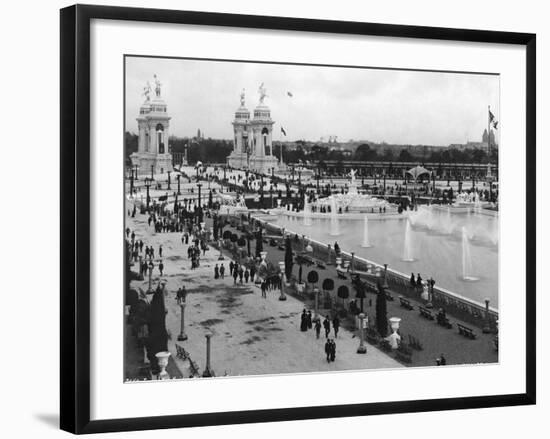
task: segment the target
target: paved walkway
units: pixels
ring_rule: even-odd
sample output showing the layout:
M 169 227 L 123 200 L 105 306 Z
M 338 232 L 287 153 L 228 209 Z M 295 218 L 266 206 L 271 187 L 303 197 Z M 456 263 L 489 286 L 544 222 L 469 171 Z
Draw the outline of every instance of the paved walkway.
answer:
M 233 287 L 233 278 L 213 280 L 213 274 L 219 251 L 208 250 L 198 270 L 190 270 L 191 263 L 187 258 L 187 245 L 181 244 L 181 235 L 177 233 L 154 233 L 154 228 L 147 225 L 147 216 L 138 213 L 135 218 L 127 217 L 127 224 L 146 245 L 153 245 L 157 256 L 159 244 L 163 245 L 164 277 L 167 282 L 167 294 L 165 300 L 167 311 L 166 325 L 170 334 L 169 349 L 175 358 L 176 351 L 175 342 L 183 346 L 197 364 L 201 373 L 204 369 L 206 359 L 205 334 L 212 331 L 212 367 L 217 375 L 243 375 L 329 371 L 340 370 L 401 367 L 400 363 L 377 349 L 369 346 L 367 356 L 355 353 L 360 340 L 351 332 L 342 328 L 336 341 L 337 347 L 336 362 L 327 363 L 324 352 L 324 334 L 318 341 L 312 330 L 304 333 L 299 330 L 300 314 L 305 306 L 302 302 L 289 296 L 287 301 L 278 301 L 279 291 L 269 292 L 266 299 L 261 297 L 260 289 L 250 283 Z M 182 343 L 176 341 L 180 328 L 180 309 L 175 300 L 176 290 L 183 284 L 188 291 L 185 320 L 188 339 Z M 189 362 L 175 359 L 183 376 L 190 376 Z M 132 282 L 132 287 L 147 289 L 148 280 Z M 153 288 L 161 278 L 156 267 L 153 273 Z M 224 264 L 229 275 L 227 255 Z

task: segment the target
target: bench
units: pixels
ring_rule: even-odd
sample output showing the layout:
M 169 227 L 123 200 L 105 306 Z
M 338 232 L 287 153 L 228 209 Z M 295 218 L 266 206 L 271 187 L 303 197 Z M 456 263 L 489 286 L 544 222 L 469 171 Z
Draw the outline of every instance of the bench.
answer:
M 192 376 L 195 377 L 195 376 L 200 377 L 200 374 L 198 366 L 196 362 L 190 359 L 189 360 L 189 368 Z
M 401 296 L 399 296 L 400 304 L 402 307 L 408 310 L 413 310 L 414 308 L 413 304 L 412 306 L 409 300 Z
M 464 336 L 473 340 L 476 339 L 476 335 L 472 329 L 461 324 L 457 323 L 457 326 L 459 334 Z
M 344 273 L 346 272 L 339 270 L 337 270 L 337 274 L 338 278 L 343 280 L 347 280 L 347 276 Z
M 300 263 L 309 266 L 313 265 L 314 263 L 313 259 L 308 255 L 300 254 L 298 254 L 296 260 L 299 265 Z
M 411 346 L 411 348 L 418 350 L 423 350 L 423 347 L 419 340 L 415 337 L 409 334 L 408 336 L 409 342 L 409 346 Z
M 176 350 L 176 357 L 181 359 L 182 360 L 187 360 L 189 357 L 189 353 L 181 346 L 177 344 L 175 344 Z
M 319 260 L 317 260 L 316 263 L 317 267 L 321 269 L 325 269 L 326 267 L 325 263 Z
M 412 361 L 412 355 L 408 353 L 406 353 L 398 350 L 397 349 L 396 354 L 397 359 L 405 363 L 411 363 Z
M 437 323 L 441 326 L 446 327 L 444 328 L 450 329 L 452 328 L 452 324 L 447 317 L 441 314 L 438 314 L 437 317 Z
M 426 318 L 430 320 L 434 320 L 434 317 L 431 311 L 421 306 L 418 307 L 421 316 Z

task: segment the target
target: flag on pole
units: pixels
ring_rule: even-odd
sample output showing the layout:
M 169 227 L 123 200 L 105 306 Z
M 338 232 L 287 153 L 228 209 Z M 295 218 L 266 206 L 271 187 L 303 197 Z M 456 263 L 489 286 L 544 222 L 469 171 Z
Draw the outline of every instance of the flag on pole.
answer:
M 287 91 L 287 95 L 290 97 L 293 97 L 293 94 L 289 91 Z
M 285 137 L 287 135 L 286 132 L 282 126 L 281 127 L 281 131 Z
M 492 124 L 494 129 L 497 129 L 498 123 L 499 123 L 495 118 L 494 114 L 490 111 L 490 107 L 488 111 L 489 115 L 489 123 Z

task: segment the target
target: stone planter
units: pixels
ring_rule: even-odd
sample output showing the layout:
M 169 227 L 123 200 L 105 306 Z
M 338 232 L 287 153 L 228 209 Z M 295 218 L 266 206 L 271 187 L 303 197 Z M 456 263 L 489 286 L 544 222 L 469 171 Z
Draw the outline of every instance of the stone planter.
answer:
M 171 353 L 166 351 L 162 351 L 157 353 L 156 352 L 155 356 L 157 359 L 160 370 L 158 377 L 159 380 L 163 380 L 170 379 L 170 377 L 166 370 L 166 368 L 168 364 L 168 360 L 171 354 Z
M 399 324 L 401 320 L 402 319 L 397 317 L 393 317 L 389 319 L 390 325 L 391 328 L 393 332 L 386 338 L 389 342 L 392 349 L 397 349 L 401 340 L 401 336 L 396 332 L 399 328 Z

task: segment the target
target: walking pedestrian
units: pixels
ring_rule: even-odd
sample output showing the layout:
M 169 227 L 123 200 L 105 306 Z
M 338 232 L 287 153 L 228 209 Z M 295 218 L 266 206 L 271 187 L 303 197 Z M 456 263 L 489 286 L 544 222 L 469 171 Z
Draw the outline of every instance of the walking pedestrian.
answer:
M 321 324 L 320 319 L 317 318 L 315 321 L 315 326 L 316 338 L 319 339 L 320 337 L 321 328 Z
M 163 276 L 163 272 L 164 266 L 162 260 L 160 260 L 158 268 L 159 268 L 160 274 L 162 276 Z
M 220 267 L 220 275 L 222 279 L 224 279 L 225 269 L 224 264 L 223 266 L 223 262 Z
M 252 266 L 250 270 L 250 281 L 253 282 L 254 282 L 254 278 L 255 278 L 256 271 L 254 266 Z
M 332 338 L 330 341 L 330 361 L 334 362 L 335 361 L 336 351 L 336 344 L 334 340 Z
M 218 264 L 215 264 L 214 271 L 214 278 L 217 279 L 219 278 L 219 269 Z
M 238 269 L 238 273 L 240 284 L 243 284 L 243 280 L 244 272 L 242 265 L 240 265 Z
M 235 266 L 232 260 L 229 264 L 230 276 L 233 276 L 233 271 Z
M 327 339 L 330 332 L 330 321 L 327 316 L 324 320 L 323 322 L 323 326 L 325 330 L 325 335 Z
M 330 362 L 331 351 L 331 347 L 330 340 L 327 339 L 327 340 L 324 347 L 326 356 L 327 363 Z
M 308 328 L 307 315 L 305 308 L 304 308 L 301 316 L 301 320 L 300 329 L 302 332 L 306 332 Z
M 333 319 L 332 323 L 333 325 L 335 336 L 336 339 L 338 334 L 340 323 L 340 322 L 337 315 Z
M 311 329 L 313 325 L 312 320 L 312 314 L 310 310 L 308 310 L 307 315 L 307 325 L 308 329 Z
M 249 278 L 250 274 L 248 269 L 247 267 L 244 273 L 245 283 L 248 283 Z
M 162 245 L 163 244 L 159 245 L 159 257 L 162 258 L 162 254 L 163 250 Z
M 234 285 L 238 284 L 237 283 L 238 271 L 234 267 L 233 272 Z

